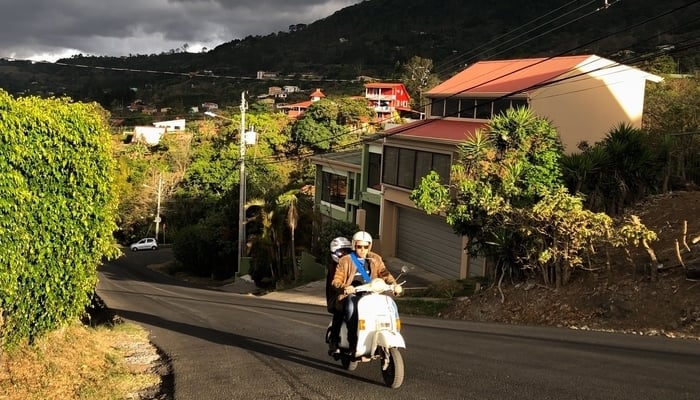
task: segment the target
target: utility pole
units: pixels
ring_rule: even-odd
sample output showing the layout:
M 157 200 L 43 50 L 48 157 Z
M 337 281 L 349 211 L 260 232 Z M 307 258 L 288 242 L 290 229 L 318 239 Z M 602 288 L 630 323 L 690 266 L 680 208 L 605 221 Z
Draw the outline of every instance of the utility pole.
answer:
M 246 145 L 245 136 L 245 114 L 247 107 L 245 96 L 245 92 L 241 92 L 241 102 L 240 106 L 241 116 L 239 137 L 240 155 L 239 186 L 239 218 L 238 245 L 237 272 L 242 271 L 242 258 L 246 248 L 245 244 L 246 238 L 245 226 L 246 220 L 245 210 L 246 194 L 245 158 Z
M 155 236 L 156 242 L 158 242 L 159 232 L 159 228 L 161 220 L 160 212 L 161 206 L 162 181 L 162 175 L 159 175 L 159 178 L 157 192 L 157 205 L 156 216 L 154 220 L 155 224 Z

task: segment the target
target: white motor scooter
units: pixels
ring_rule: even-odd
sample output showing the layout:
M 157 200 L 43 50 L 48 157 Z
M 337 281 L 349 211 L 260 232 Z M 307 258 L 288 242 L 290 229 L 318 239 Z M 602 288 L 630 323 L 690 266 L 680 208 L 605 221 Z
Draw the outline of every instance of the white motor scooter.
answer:
M 330 354 L 336 361 L 340 360 L 343 367 L 350 371 L 355 370 L 359 362 L 368 362 L 374 360 L 380 360 L 382 377 L 386 385 L 395 388 L 401 387 L 404 377 L 404 362 L 399 349 L 406 347 L 405 342 L 400 332 L 401 324 L 397 306 L 392 297 L 383 293 L 394 290 L 394 285 L 389 285 L 379 278 L 375 278 L 371 282 L 356 287 L 355 291 L 359 298 L 357 302 L 358 332 L 358 342 L 355 354 L 351 354 L 347 337 L 347 325 L 344 320 L 340 332 L 339 352 Z M 330 324 L 326 332 L 326 342 L 329 343 L 330 331 Z M 403 267 L 402 274 L 406 273 Z

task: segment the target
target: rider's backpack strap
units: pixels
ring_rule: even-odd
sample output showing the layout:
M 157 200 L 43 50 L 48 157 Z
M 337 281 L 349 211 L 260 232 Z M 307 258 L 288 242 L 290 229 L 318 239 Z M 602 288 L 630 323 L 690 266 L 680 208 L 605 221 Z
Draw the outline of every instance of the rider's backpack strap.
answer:
M 371 279 L 367 271 L 366 271 L 364 263 L 361 262 L 357 257 L 354 251 L 351 254 L 351 258 L 357 270 L 361 275 L 362 276 L 365 283 L 370 283 Z M 366 258 L 365 262 L 366 263 L 370 260 Z

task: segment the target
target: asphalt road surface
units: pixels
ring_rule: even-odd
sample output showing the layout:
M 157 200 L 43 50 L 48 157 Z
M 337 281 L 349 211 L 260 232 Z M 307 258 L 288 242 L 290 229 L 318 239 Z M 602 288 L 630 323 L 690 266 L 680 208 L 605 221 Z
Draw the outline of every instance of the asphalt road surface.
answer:
M 100 268 L 99 294 L 109 307 L 123 318 L 139 324 L 150 332 L 152 341 L 171 358 L 174 378 L 175 399 L 479 399 L 657 399 L 661 400 L 700 399 L 700 341 L 672 339 L 537 327 L 526 327 L 424 318 L 402 317 L 402 332 L 408 346 L 403 352 L 406 374 L 402 388 L 391 389 L 383 385 L 378 362 L 362 363 L 351 373 L 327 356 L 323 337 L 330 317 L 322 306 L 280 302 L 252 296 L 194 287 L 149 270 L 145 265 L 163 262 L 173 258 L 169 248 L 155 251 L 129 253 Z

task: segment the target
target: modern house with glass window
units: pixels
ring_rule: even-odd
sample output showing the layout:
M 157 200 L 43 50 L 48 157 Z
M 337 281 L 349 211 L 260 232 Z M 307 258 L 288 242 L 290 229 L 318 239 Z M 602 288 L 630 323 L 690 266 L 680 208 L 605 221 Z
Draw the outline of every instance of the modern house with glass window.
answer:
M 356 222 L 379 237 L 379 250 L 384 257 L 396 257 L 450 279 L 484 275 L 488 268 L 487 260 L 477 257 L 469 257 L 464 251 L 468 238 L 455 234 L 443 216 L 428 215 L 417 209 L 408 195 L 429 171 L 436 170 L 447 185 L 451 165 L 455 159 L 458 145 L 471 137 L 477 129 L 485 128 L 492 117 L 511 107 L 527 106 L 537 115 L 548 118 L 557 128 L 566 151 L 572 152 L 582 140 L 592 144 L 604 138 L 607 132 L 622 122 L 639 128 L 643 109 L 644 88 L 647 81 L 657 82 L 662 78 L 594 55 L 579 56 L 481 62 L 473 65 L 427 92 L 426 119 L 395 127 L 379 133 L 354 156 L 352 168 L 329 155 L 314 158 L 317 168 L 317 200 L 323 209 L 325 191 L 331 199 L 331 179 L 346 179 L 345 187 L 354 193 L 348 194 L 344 205 L 339 199 L 328 207 L 337 207 L 339 218 Z

